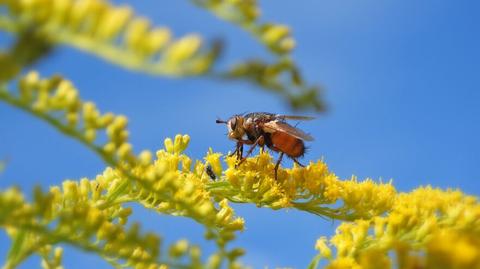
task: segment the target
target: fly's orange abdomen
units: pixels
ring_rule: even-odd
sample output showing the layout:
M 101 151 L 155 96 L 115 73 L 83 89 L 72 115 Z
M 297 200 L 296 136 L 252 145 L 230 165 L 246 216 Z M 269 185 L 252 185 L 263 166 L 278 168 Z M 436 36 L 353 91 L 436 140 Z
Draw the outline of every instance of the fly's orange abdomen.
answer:
M 290 157 L 294 158 L 299 157 L 303 155 L 305 151 L 305 147 L 303 141 L 303 140 L 297 138 L 286 133 L 280 132 L 275 132 L 271 134 L 271 140 L 273 147 L 279 151 L 283 152 Z

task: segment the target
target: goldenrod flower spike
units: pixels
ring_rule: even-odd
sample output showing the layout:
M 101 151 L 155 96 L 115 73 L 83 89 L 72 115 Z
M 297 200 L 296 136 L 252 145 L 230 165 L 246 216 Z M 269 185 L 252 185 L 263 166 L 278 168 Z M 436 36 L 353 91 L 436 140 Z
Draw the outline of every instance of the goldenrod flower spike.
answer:
M 240 61 L 225 72 L 220 72 L 220 77 L 227 77 L 233 79 L 246 79 L 263 87 L 274 91 L 288 98 L 290 104 L 295 108 L 312 108 L 320 111 L 326 109 L 319 95 L 319 88 L 308 84 L 302 77 L 299 69 L 292 59 L 291 53 L 295 47 L 296 42 L 292 36 L 290 28 L 285 25 L 267 22 L 261 22 L 260 17 L 261 12 L 258 4 L 256 0 L 233 1 L 231 0 L 190 0 L 195 4 L 205 9 L 221 19 L 234 23 L 251 34 L 275 56 L 275 60 L 271 62 L 259 60 L 248 60 Z
M 175 39 L 167 27 L 153 27 L 148 19 L 134 14 L 133 10 L 127 6 L 114 6 L 106 0 L 30 0 L 26 1 L 4 0 L 0 4 L 6 7 L 6 12 L 0 14 L 0 29 L 12 32 L 20 36 L 18 42 L 28 49 L 21 51 L 28 56 L 25 60 L 15 54 L 15 49 L 10 50 L 12 55 L 0 53 L 0 64 L 6 69 L 0 75 L 0 81 L 11 79 L 34 61 L 44 55 L 57 44 L 66 44 L 91 53 L 126 68 L 155 75 L 178 76 L 206 75 L 215 78 L 244 79 L 276 92 L 288 99 L 294 108 L 306 108 L 311 107 L 317 110 L 323 110 L 324 106 L 319 96 L 318 87 L 308 85 L 303 79 L 298 68 L 291 58 L 290 53 L 296 44 L 287 25 L 260 23 L 257 19 L 260 12 L 255 1 L 193 1 L 221 18 L 235 23 L 251 33 L 273 53 L 278 57 L 271 63 L 260 60 L 249 60 L 241 61 L 226 70 L 213 70 L 213 66 L 222 47 L 220 42 L 216 41 L 207 46 L 199 34 L 189 34 Z
M 286 26 L 269 23 L 261 23 L 257 20 L 260 14 L 260 10 L 255 0 L 243 1 L 219 0 L 192 0 L 192 2 L 208 10 L 220 18 L 238 25 L 254 35 L 257 38 L 268 48 L 273 52 L 281 55 L 283 54 L 287 54 L 294 48 L 294 42 L 289 30 Z
M 110 166 L 93 183 L 83 178 L 80 182 L 69 180 L 64 181 L 61 189 L 54 186 L 51 190 L 52 201 L 76 208 L 79 201 L 86 202 L 94 209 L 79 212 L 89 228 L 97 231 L 97 237 L 103 240 L 110 240 L 116 236 L 115 227 L 110 223 L 101 223 L 103 212 L 118 219 L 118 225 L 125 225 L 131 210 L 118 208 L 122 203 L 134 201 L 160 213 L 191 217 L 204 226 L 208 232 L 208 239 L 214 240 L 219 248 L 218 252 L 222 261 L 227 259 L 226 244 L 234 238 L 236 232 L 243 230 L 243 219 L 235 217 L 233 211 L 225 201 L 217 205 L 206 189 L 206 175 L 191 170 L 191 159 L 183 153 L 191 140 L 188 135 L 177 135 L 173 140 L 168 137 L 165 141 L 165 150 L 158 150 L 155 161 L 150 151 L 143 151 L 137 156 L 128 141 L 127 121 L 126 117 L 100 113 L 93 103 L 82 101 L 71 83 L 59 77 L 48 79 L 41 79 L 37 73 L 31 73 L 21 80 L 22 90 L 18 95 L 3 88 L 0 92 L 0 99 L 46 121 L 62 132 L 78 140 L 96 153 Z M 100 144 L 96 142 L 97 132 L 104 131 L 108 140 Z M 68 121 L 69 115 L 77 115 L 74 123 Z M 66 225 L 63 229 L 70 231 L 77 228 Z M 40 99 L 42 103 L 41 109 L 37 108 Z M 60 98 L 66 94 L 72 98 Z
M 209 190 L 215 196 L 229 199 L 234 202 L 254 203 L 258 206 L 269 207 L 273 209 L 290 208 L 295 208 L 313 213 L 322 216 L 344 220 L 351 220 L 362 217 L 371 217 L 379 215 L 391 208 L 395 191 L 391 184 L 380 184 L 368 179 L 359 183 L 355 178 L 344 181 L 338 179 L 328 168 L 324 162 L 311 163 L 304 168 L 296 166 L 290 169 L 279 168 L 277 181 L 273 174 L 275 163 L 268 152 L 263 152 L 258 155 L 248 159 L 237 167 L 235 157 L 226 157 L 225 161 L 228 167 L 224 172 L 222 179 L 216 182 L 209 183 Z M 219 157 L 221 156 L 210 151 L 205 160 L 212 165 L 216 163 L 220 164 Z
M 202 74 L 209 70 L 217 54 L 216 47 L 206 47 L 200 38 L 194 35 L 188 35 L 177 40 L 172 39 L 170 30 L 164 27 L 152 27 L 148 19 L 134 15 L 132 9 L 126 6 L 117 7 L 104 0 L 6 0 L 0 3 L 7 7 L 8 14 L 0 14 L 0 28 L 17 33 L 22 29 L 34 28 L 46 35 L 50 42 L 56 43 L 67 44 L 94 54 L 124 67 L 153 74 L 173 76 L 194 75 Z
M 329 244 L 336 248 L 336 256 L 327 268 L 337 268 L 341 264 L 348 260 L 351 266 L 355 266 L 359 268 L 392 268 L 393 264 L 387 255 L 388 252 L 395 252 L 397 257 L 397 268 L 478 268 L 480 264 L 480 205 L 477 198 L 463 194 L 457 190 L 450 190 L 444 191 L 427 187 L 421 187 L 409 193 L 400 193 L 396 195 L 390 209 L 387 214 L 364 220 L 356 220 L 352 223 L 343 223 L 337 229 L 336 235 L 329 240 Z M 325 252 L 324 246 L 318 248 L 321 254 Z M 325 244 L 325 237 L 320 241 Z

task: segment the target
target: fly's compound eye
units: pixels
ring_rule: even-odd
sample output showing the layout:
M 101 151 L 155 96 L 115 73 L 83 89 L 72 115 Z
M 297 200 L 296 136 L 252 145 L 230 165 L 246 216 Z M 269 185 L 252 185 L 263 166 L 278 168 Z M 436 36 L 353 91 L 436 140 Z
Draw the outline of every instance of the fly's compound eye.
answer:
M 232 118 L 229 122 L 230 131 L 235 131 L 237 123 L 237 119 L 236 118 Z

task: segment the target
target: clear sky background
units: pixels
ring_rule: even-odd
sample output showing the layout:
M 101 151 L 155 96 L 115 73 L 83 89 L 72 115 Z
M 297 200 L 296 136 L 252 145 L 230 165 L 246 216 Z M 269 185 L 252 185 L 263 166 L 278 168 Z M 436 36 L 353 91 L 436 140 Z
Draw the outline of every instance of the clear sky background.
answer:
M 301 123 L 300 127 L 315 137 L 303 162 L 323 158 L 339 177 L 348 178 L 353 175 L 393 181 L 399 191 L 409 191 L 417 186 L 429 184 L 440 188 L 460 188 L 469 194 L 480 195 L 480 59 L 479 2 L 471 0 L 459 1 L 411 0 L 397 1 L 349 0 L 341 1 L 327 0 L 283 1 L 265 0 L 261 2 L 264 20 L 284 23 L 291 26 L 298 45 L 293 54 L 308 81 L 323 84 L 329 109 L 326 114 L 300 113 L 318 116 L 315 121 Z M 201 159 L 210 146 L 216 151 L 227 152 L 235 146 L 225 136 L 225 126 L 214 124 L 217 117 L 226 118 L 235 113 L 261 111 L 293 114 L 281 98 L 259 90 L 247 83 L 228 83 L 203 79 L 169 79 L 130 72 L 87 54 L 67 47 L 60 47 L 52 56 L 35 67 L 45 76 L 59 72 L 74 82 L 84 99 L 95 101 L 101 110 L 125 114 L 130 120 L 131 140 L 137 150 L 162 148 L 164 138 L 180 133 L 190 134 L 192 140 L 187 154 Z M 74 141 L 61 135 L 44 123 L 0 102 L 0 158 L 8 157 L 10 161 L 5 172 L 0 175 L 0 189 L 16 184 L 29 193 L 36 183 L 46 187 L 68 179 L 91 178 L 103 170 L 104 165 L 99 158 Z M 337 223 L 293 210 L 274 211 L 249 205 L 235 205 L 236 212 L 246 219 L 246 230 L 234 244 L 248 249 L 243 262 L 257 268 L 283 266 L 304 268 L 315 254 L 314 243 L 319 236 L 332 234 Z M 138 13 L 149 17 L 158 25 L 169 25 L 176 35 L 197 31 L 207 37 L 224 37 L 227 41 L 227 50 L 221 62 L 228 63 L 250 56 L 268 57 L 268 53 L 247 34 L 185 1 L 131 1 Z M 203 229 L 188 219 L 163 216 L 138 208 L 132 219 L 142 221 L 144 230 L 154 230 L 162 234 L 167 243 L 186 237 L 212 251 L 213 245 L 203 239 Z M 108 264 L 97 257 L 68 248 L 64 255 L 66 268 L 109 268 Z M 4 260 L 9 242 L 3 232 L 0 236 L 0 260 Z M 26 262 L 21 268 L 39 268 L 38 257 Z M 0 33 L 1 47 L 5 46 L 9 39 L 4 33 Z M 287 159 L 282 165 L 292 166 Z

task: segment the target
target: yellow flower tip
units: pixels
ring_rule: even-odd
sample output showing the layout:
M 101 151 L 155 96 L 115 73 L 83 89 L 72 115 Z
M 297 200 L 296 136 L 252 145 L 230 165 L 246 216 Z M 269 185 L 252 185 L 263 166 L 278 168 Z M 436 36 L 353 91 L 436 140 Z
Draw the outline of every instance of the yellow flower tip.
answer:
M 194 56 L 200 48 L 202 44 L 202 40 L 200 36 L 196 35 L 188 35 L 173 43 L 168 47 L 164 57 L 165 57 L 166 61 L 170 63 L 175 64 L 182 62 Z
M 171 246 L 169 251 L 169 255 L 174 258 L 178 258 L 186 254 L 188 250 L 189 246 L 189 242 L 185 239 L 182 239 L 178 241 Z
M 241 186 L 241 180 L 239 174 L 239 172 L 232 168 L 227 168 L 229 169 L 225 170 L 225 178 L 229 181 L 231 185 L 237 188 Z
M 181 135 L 179 134 L 175 136 L 174 145 L 174 153 L 180 154 L 181 153 L 187 148 L 190 140 L 190 137 L 187 135 Z
M 366 220 L 357 220 L 356 223 L 356 225 L 351 228 L 351 231 L 354 243 L 355 242 L 363 242 L 366 238 L 367 237 L 370 226 L 370 221 Z
M 117 151 L 118 157 L 124 160 L 125 160 L 129 159 L 132 155 L 132 145 L 128 143 L 124 143 L 120 145 Z
M 327 244 L 327 238 L 323 236 L 317 240 L 315 245 L 315 249 L 319 251 L 320 255 L 325 258 L 330 259 L 332 258 L 332 252 L 330 248 Z
M 115 117 L 115 115 L 113 113 L 109 112 L 107 113 L 106 113 L 99 118 L 98 121 L 99 128 L 104 128 L 109 125 L 114 121 Z
M 152 153 L 150 151 L 146 150 L 145 150 L 140 153 L 138 158 L 141 165 L 143 166 L 147 166 L 151 164 L 152 162 Z
M 225 162 L 227 165 L 227 167 L 231 168 L 235 168 L 235 167 L 237 163 L 237 156 L 230 156 L 230 152 L 225 158 Z
M 113 123 L 118 129 L 125 129 L 127 127 L 128 121 L 127 117 L 123 115 L 119 115 L 115 117 Z
M 64 79 L 62 80 L 61 80 L 57 88 L 57 94 L 62 95 L 66 94 L 68 92 L 72 92 L 72 91 L 76 92 L 75 88 L 74 87 L 72 82 L 68 80 Z
M 183 135 L 182 138 L 183 145 L 184 143 L 187 147 L 190 141 L 190 136 L 188 135 Z
M 289 27 L 285 25 L 281 25 L 277 24 L 277 25 L 272 24 L 264 27 L 262 37 L 263 40 L 268 43 L 275 43 L 279 41 L 281 39 L 289 35 L 290 31 Z
M 25 85 L 29 88 L 33 88 L 31 87 L 38 84 L 40 80 L 40 76 L 38 72 L 36 71 L 30 71 L 27 75 L 22 78 L 22 82 L 26 84 Z
M 245 250 L 241 248 L 234 248 L 234 249 L 228 252 L 228 254 L 227 254 L 230 259 L 234 260 L 241 256 L 245 255 Z
M 201 205 L 196 208 L 197 212 L 199 215 L 204 217 L 209 215 L 214 211 L 214 207 L 211 203 L 207 202 L 203 202 Z
M 217 253 L 216 253 L 212 255 L 208 258 L 207 264 L 207 268 L 220 268 L 221 263 L 222 259 L 221 255 Z
M 279 45 L 279 50 L 283 52 L 287 52 L 293 50 L 295 48 L 296 44 L 296 43 L 295 39 L 291 38 L 286 38 L 280 42 Z
M 54 260 L 60 262 L 61 262 L 61 261 L 63 254 L 63 248 L 61 247 L 56 247 L 54 251 Z
M 227 199 L 223 199 L 223 200 L 219 202 L 220 208 L 221 208 L 219 212 L 216 215 L 216 220 L 218 224 L 224 226 L 222 225 L 228 224 L 228 223 L 231 219 L 233 215 L 233 209 L 229 206 L 228 201 Z
M 76 182 L 72 180 L 66 180 L 62 182 L 64 197 L 69 199 L 76 200 L 78 197 L 79 190 L 78 187 L 77 182 Z
M 95 30 L 95 35 L 101 39 L 109 40 L 116 36 L 125 25 L 132 16 L 134 11 L 128 6 L 122 6 L 124 7 L 113 8 L 107 11 L 102 17 Z
M 125 42 L 127 45 L 129 47 L 142 53 L 141 49 L 142 49 L 140 45 L 142 41 L 143 37 L 145 37 L 150 27 L 150 22 L 147 18 L 139 17 L 132 20 L 132 21 L 128 23 L 125 34 Z
M 94 231 L 98 229 L 103 222 L 104 220 L 104 216 L 100 210 L 89 210 L 87 214 L 86 219 L 87 230 L 92 231 Z
M 191 171 L 192 160 L 186 156 L 184 154 L 181 159 L 182 168 L 182 172 L 184 172 L 186 173 Z
M 257 155 L 253 161 L 259 165 L 257 166 L 263 167 L 271 164 L 273 159 L 273 158 L 268 151 L 264 151 Z
M 88 128 L 90 129 L 86 129 L 84 133 L 85 140 L 90 143 L 93 143 L 96 139 L 96 137 L 97 133 L 95 129 L 91 128 L 92 129 Z
M 233 215 L 233 210 L 229 208 L 223 208 L 217 213 L 216 217 L 216 221 L 217 225 L 224 226 L 228 225 L 229 221 Z
M 150 32 L 147 37 L 146 44 L 148 50 L 150 54 L 158 51 L 166 47 L 171 38 L 171 34 L 169 29 L 167 28 L 156 28 L 151 31 Z
M 116 230 L 114 224 L 105 221 L 105 222 L 102 223 L 98 230 L 96 234 L 98 239 L 103 240 L 107 240 L 111 238 L 114 238 L 116 234 Z
M 110 155 L 114 153 L 116 148 L 115 144 L 111 142 L 109 142 L 103 146 L 103 151 L 108 154 Z
M 165 150 L 169 153 L 174 153 L 174 144 L 171 138 L 166 138 L 164 141 Z M 157 154 L 158 156 L 158 153 Z
M 121 208 L 121 209 L 117 214 L 118 216 L 122 218 L 126 218 L 130 216 L 131 215 L 133 211 L 132 208 L 128 207 L 126 208 Z
M 75 112 L 68 112 L 66 115 L 66 119 L 68 124 L 70 127 L 75 126 L 78 122 L 79 117 L 77 113 Z
M 91 189 L 90 182 L 87 178 L 82 178 L 80 181 L 80 193 L 82 196 L 83 197 L 88 197 L 89 193 Z
M 201 257 L 202 254 L 201 249 L 199 246 L 195 246 L 195 245 L 190 247 L 190 257 L 192 261 L 200 261 Z
M 226 225 L 225 228 L 232 231 L 243 231 L 245 227 L 245 220 L 242 218 L 235 218 L 235 219 Z
M 143 255 L 143 250 L 139 247 L 137 247 L 137 249 L 136 247 L 131 255 L 131 258 L 136 259 L 140 259 Z
M 290 51 L 294 48 L 295 44 L 295 40 L 291 37 L 290 32 L 290 27 L 283 25 L 276 25 L 272 24 L 264 27 L 261 38 L 271 49 L 277 52 L 281 53 L 285 53 Z
M 95 104 L 92 102 L 85 102 L 84 104 L 83 102 L 82 108 L 84 115 L 84 116 L 88 118 L 89 116 L 97 110 Z
M 51 188 L 50 186 L 49 192 L 52 196 L 53 198 L 53 202 L 59 202 L 62 198 L 62 193 L 59 186 L 52 186 Z

